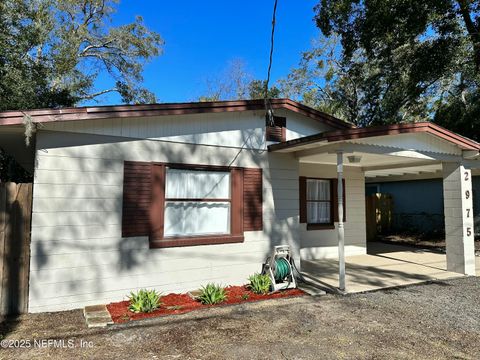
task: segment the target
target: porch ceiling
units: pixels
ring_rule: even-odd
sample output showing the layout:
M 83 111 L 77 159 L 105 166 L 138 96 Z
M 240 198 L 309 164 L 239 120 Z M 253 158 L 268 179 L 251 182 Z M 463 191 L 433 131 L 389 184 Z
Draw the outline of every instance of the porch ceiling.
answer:
M 0 126 L 0 148 L 13 157 L 20 165 L 24 167 L 27 171 L 32 172 L 34 167 L 34 151 L 35 147 L 32 145 L 27 148 L 25 141 L 25 134 L 24 136 L 25 128 L 22 126 Z
M 442 166 L 440 162 L 435 164 L 427 164 L 419 166 L 393 168 L 381 170 L 369 170 L 365 171 L 365 177 L 370 180 L 374 180 L 385 177 L 394 176 L 409 176 L 413 175 L 436 176 L 441 176 Z
M 6 126 L 0 127 L 0 135 L 19 134 L 23 134 L 25 131 L 25 127 L 22 125 L 12 125 L 10 126 Z
M 379 154 L 357 151 L 345 152 L 345 166 L 349 166 L 361 168 L 364 171 L 367 178 L 373 178 L 391 176 L 415 175 L 424 174 L 436 174 L 441 172 L 442 168 L 441 161 L 434 158 L 428 158 L 423 154 L 408 153 L 401 155 L 394 155 L 400 151 L 398 149 L 391 154 Z M 302 156 L 297 156 L 300 162 L 305 163 L 312 163 L 336 165 L 336 153 L 333 152 Z M 360 157 L 360 163 L 352 163 L 349 159 L 350 156 Z
M 345 165 L 359 167 L 365 170 L 373 170 L 395 168 L 400 166 L 407 167 L 421 165 L 438 163 L 442 160 L 440 155 L 438 159 L 434 154 L 428 155 L 424 153 L 418 153 L 413 151 L 400 149 L 391 149 L 387 152 L 381 153 L 381 148 L 364 149 L 356 147 L 350 147 L 340 143 L 338 147 L 328 149 L 327 152 L 317 153 L 296 152 L 295 156 L 300 162 L 330 164 L 336 164 L 336 152 L 343 151 L 345 155 Z M 357 163 L 348 160 L 352 156 L 360 157 L 360 161 Z

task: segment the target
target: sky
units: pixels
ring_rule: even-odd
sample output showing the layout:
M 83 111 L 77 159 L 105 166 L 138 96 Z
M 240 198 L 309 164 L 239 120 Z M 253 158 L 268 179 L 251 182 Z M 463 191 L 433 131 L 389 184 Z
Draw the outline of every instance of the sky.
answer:
M 274 0 L 210 1 L 185 1 L 121 0 L 118 10 L 113 19 L 115 25 L 132 22 L 137 14 L 142 16 L 147 27 L 159 33 L 165 41 L 162 55 L 146 65 L 144 76 L 144 85 L 156 94 L 159 102 L 171 102 L 194 101 L 200 96 L 205 94 L 207 80 L 217 77 L 228 65 L 231 60 L 239 59 L 245 63 L 247 71 L 257 79 L 266 79 L 270 46 L 271 20 Z M 313 8 L 319 0 L 278 0 L 274 55 L 272 69 L 272 81 L 284 77 L 289 73 L 290 69 L 298 64 L 301 52 L 308 50 L 313 39 L 319 35 L 313 19 Z M 117 95 L 108 95 L 99 99 L 101 104 L 113 104 L 122 102 Z M 107 87 L 108 79 L 104 76 L 99 79 L 99 88 Z

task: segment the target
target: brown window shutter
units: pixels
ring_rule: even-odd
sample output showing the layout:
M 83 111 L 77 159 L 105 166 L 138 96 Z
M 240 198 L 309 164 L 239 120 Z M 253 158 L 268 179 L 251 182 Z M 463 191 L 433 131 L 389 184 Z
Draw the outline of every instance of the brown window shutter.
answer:
M 244 214 L 243 223 L 244 231 L 252 231 L 263 230 L 263 198 L 262 175 L 262 169 L 256 168 L 243 168 L 243 198 Z
M 149 212 L 151 197 L 151 164 L 143 162 L 135 162 L 125 161 L 124 166 L 123 197 L 122 212 L 122 237 L 146 236 L 150 233 Z
M 149 215 L 151 227 L 150 237 L 150 241 L 162 240 L 164 235 L 164 218 L 165 196 L 165 189 L 166 167 L 162 164 L 156 164 L 152 166 L 152 198 Z
M 306 177 L 301 176 L 300 178 L 299 176 L 299 207 L 300 223 L 306 223 L 307 221 L 307 215 L 306 194 Z
M 332 184 L 333 182 L 333 206 L 334 222 L 338 222 L 339 221 L 338 212 L 338 179 L 333 179 Z M 345 179 L 342 179 L 343 187 L 344 191 L 343 192 L 343 221 L 346 222 L 346 194 Z
M 232 191 L 231 198 L 231 235 L 243 235 L 244 227 L 244 202 L 243 198 L 244 188 L 244 170 L 241 168 L 235 168 L 231 170 L 231 187 Z

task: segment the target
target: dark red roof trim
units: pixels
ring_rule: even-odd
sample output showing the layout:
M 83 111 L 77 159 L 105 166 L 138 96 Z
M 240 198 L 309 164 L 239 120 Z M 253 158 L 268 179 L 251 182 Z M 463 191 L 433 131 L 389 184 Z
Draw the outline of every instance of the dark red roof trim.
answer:
M 0 125 L 11 125 L 22 124 L 25 113 L 31 116 L 34 122 L 39 123 L 62 121 L 89 120 L 94 119 L 137 117 L 177 115 L 208 113 L 231 112 L 239 111 L 260 110 L 264 109 L 264 100 L 240 100 L 238 101 L 200 102 L 182 103 L 168 103 L 160 104 L 84 107 L 56 109 L 40 109 L 24 111 L 12 111 L 0 112 Z M 271 102 L 273 109 L 286 109 L 314 119 L 339 129 L 353 128 L 353 125 L 329 115 L 303 105 L 289 99 L 272 99 Z
M 291 148 L 300 145 L 304 145 L 314 143 L 318 141 L 325 141 L 330 142 L 356 139 L 379 136 L 392 135 L 407 133 L 424 132 L 429 133 L 454 144 L 466 150 L 480 150 L 480 144 L 472 140 L 457 134 L 438 125 L 428 122 L 420 122 L 418 123 L 399 124 L 364 128 L 355 128 L 337 131 L 332 131 L 304 137 L 269 146 L 269 151 L 281 150 Z

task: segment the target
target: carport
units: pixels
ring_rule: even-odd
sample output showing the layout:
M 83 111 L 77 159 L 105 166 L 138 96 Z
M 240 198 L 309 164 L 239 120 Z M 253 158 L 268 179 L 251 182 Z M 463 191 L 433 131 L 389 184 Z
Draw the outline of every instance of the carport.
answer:
M 301 259 L 301 268 L 307 275 L 331 286 L 336 282 L 341 291 L 363 291 L 369 289 L 403 285 L 420 281 L 448 278 L 454 276 L 476 274 L 472 204 L 471 170 L 480 168 L 479 143 L 454 133 L 432 123 L 418 123 L 345 130 L 323 133 L 268 146 L 270 152 L 291 153 L 301 163 L 309 163 L 321 167 L 325 165 L 336 165 L 338 181 L 338 213 L 343 214 L 343 187 L 342 183 L 344 166 L 356 167 L 362 171 L 364 177 L 393 175 L 410 177 L 421 176 L 427 173 L 442 173 L 443 182 L 446 244 L 446 256 L 430 252 L 401 249 L 377 249 L 376 253 L 346 257 L 344 249 L 344 234 L 343 215 L 335 224 L 338 237 L 338 259 Z
M 455 272 L 447 271 L 446 264 L 446 255 L 440 252 L 403 246 L 379 243 L 369 244 L 369 254 L 346 257 L 346 288 L 349 293 L 363 292 L 408 285 L 437 280 L 445 280 L 465 276 Z M 307 280 L 320 286 L 335 291 L 338 284 L 339 265 L 337 259 L 324 259 L 320 261 L 311 261 L 307 260 L 302 262 L 302 271 Z

